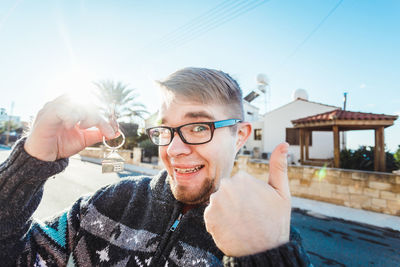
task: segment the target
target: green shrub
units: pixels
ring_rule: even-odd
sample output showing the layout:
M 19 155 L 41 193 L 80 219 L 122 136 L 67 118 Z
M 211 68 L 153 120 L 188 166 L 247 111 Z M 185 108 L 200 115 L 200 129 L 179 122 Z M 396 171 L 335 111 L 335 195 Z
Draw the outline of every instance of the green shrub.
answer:
M 369 171 L 374 171 L 374 147 L 370 146 L 369 147 L 365 146 L 361 146 L 356 150 L 351 150 L 347 149 L 340 152 L 340 164 L 341 168 L 348 169 L 362 170 Z M 386 171 L 391 172 L 398 169 L 399 167 L 396 157 L 400 156 L 400 150 L 398 156 L 396 156 L 389 152 L 385 152 L 386 160 Z
M 149 158 L 150 163 L 153 156 L 158 156 L 158 146 L 154 145 L 150 140 L 150 139 L 147 138 L 139 143 L 139 147 L 143 148 L 143 152 L 142 156 L 146 158 Z
M 398 145 L 398 149 L 396 151 L 393 155 L 395 162 L 395 166 L 396 164 L 397 169 L 400 169 L 400 145 Z

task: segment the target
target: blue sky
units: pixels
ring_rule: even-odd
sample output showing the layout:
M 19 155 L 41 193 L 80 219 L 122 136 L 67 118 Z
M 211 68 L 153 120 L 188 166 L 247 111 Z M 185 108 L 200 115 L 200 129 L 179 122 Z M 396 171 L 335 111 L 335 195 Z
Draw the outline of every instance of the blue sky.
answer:
M 269 76 L 271 93 L 269 100 L 268 111 L 291 101 L 291 93 L 298 88 L 307 89 L 309 100 L 342 107 L 343 92 L 348 92 L 348 110 L 400 115 L 400 86 L 398 80 L 400 72 L 400 34 L 400 1 L 323 0 L 285 1 L 270 0 L 236 1 L 99 1 L 28 1 L 2 0 L 0 4 L 0 106 L 10 110 L 11 102 L 15 102 L 13 114 L 26 119 L 36 114 L 44 103 L 65 92 L 70 92 L 82 95 L 86 102 L 93 99 L 85 95 L 93 89 L 93 81 L 112 79 L 127 83 L 140 94 L 139 100 L 145 104 L 149 111 L 156 111 L 158 102 L 157 91 L 153 81 L 164 77 L 178 69 L 188 66 L 197 66 L 221 69 L 229 73 L 238 80 L 245 94 L 257 87 L 255 78 L 258 73 L 265 73 Z M 360 145 L 373 145 L 374 136 L 372 130 L 348 133 L 348 140 L 350 147 L 356 148 Z M 394 151 L 400 143 L 400 119 L 393 126 L 386 129 L 385 134 L 387 147 Z

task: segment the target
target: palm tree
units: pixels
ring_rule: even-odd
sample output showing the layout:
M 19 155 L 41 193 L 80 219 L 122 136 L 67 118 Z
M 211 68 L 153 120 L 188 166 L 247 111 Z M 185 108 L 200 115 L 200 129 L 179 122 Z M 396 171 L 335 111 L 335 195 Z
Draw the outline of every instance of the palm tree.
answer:
M 105 81 L 94 82 L 98 89 L 96 93 L 98 98 L 105 107 L 101 109 L 107 117 L 114 115 L 116 119 L 121 118 L 129 118 L 136 121 L 139 118 L 143 120 L 145 115 L 149 113 L 146 110 L 144 105 L 135 101 L 139 94 L 135 94 L 135 89 L 130 89 L 127 84 L 124 84 L 120 82 L 115 82 L 111 80 L 103 80 Z

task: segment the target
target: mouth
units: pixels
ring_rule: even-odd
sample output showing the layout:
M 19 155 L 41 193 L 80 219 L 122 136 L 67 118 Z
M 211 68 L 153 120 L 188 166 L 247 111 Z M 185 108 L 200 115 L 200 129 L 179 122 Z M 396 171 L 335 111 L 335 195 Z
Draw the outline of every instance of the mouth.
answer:
M 191 168 L 174 168 L 174 171 L 177 173 L 182 174 L 186 174 L 198 172 L 200 170 L 205 166 L 203 165 L 198 165 L 198 166 Z

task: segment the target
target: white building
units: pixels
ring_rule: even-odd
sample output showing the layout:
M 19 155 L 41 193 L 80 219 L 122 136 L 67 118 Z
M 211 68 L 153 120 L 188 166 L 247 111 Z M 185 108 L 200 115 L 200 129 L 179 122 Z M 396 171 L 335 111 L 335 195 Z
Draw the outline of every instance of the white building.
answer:
M 8 115 L 5 109 L 6 108 L 0 108 L 0 123 L 3 122 L 9 121 L 9 120 L 19 125 L 21 122 L 20 117 L 18 116 L 12 116 Z
M 339 107 L 308 101 L 308 95 L 304 89 L 297 89 L 293 96 L 293 101 L 287 104 L 269 112 L 264 115 L 261 120 L 252 122 L 253 131 L 249 139 L 246 144 L 246 150 L 250 151 L 254 157 L 267 158 L 273 150 L 278 144 L 286 141 L 290 144 L 289 153 L 289 163 L 293 163 L 297 164 L 300 157 L 299 138 L 299 134 L 298 130 L 293 128 L 291 121 L 297 119 L 321 113 L 339 109 Z M 330 132 L 313 132 L 311 137 L 309 151 L 311 158 L 333 158 L 333 134 Z
M 259 113 L 259 108 L 251 104 L 245 100 L 243 100 L 244 116 L 244 120 L 248 122 L 253 122 L 258 121 L 262 118 Z

